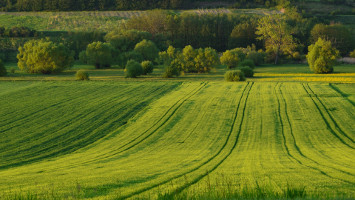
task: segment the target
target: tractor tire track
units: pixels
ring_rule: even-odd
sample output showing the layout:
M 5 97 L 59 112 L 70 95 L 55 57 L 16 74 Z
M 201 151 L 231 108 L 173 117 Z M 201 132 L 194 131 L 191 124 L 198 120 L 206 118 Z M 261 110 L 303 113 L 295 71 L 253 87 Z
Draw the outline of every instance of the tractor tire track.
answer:
M 208 83 L 202 83 L 197 89 L 191 92 L 186 96 L 185 96 L 178 101 L 166 111 L 160 119 L 149 128 L 140 135 L 124 145 L 118 148 L 119 149 L 125 148 L 114 154 L 119 154 L 128 150 L 138 145 L 144 141 L 151 136 L 167 122 L 179 109 L 187 100 L 196 94 L 204 88 L 207 84 Z M 146 133 L 150 133 L 146 135 L 145 136 Z M 144 137 L 142 136 L 145 135 Z
M 116 99 L 111 96 L 110 96 L 104 99 L 103 97 L 98 96 L 97 99 L 99 99 L 102 101 L 105 101 L 105 103 L 103 103 L 98 106 L 94 109 L 87 112 L 84 112 L 79 115 L 75 116 L 75 118 L 71 118 L 67 119 L 60 124 L 57 124 L 57 125 L 46 130 L 46 129 L 36 135 L 31 135 L 32 138 L 37 138 L 38 140 L 38 136 L 41 136 L 43 132 L 51 132 L 51 130 L 56 129 L 59 131 L 64 127 L 67 125 L 64 125 L 76 120 L 77 119 L 85 118 L 85 116 L 89 116 L 89 115 L 94 113 L 98 110 L 100 110 L 102 114 L 103 107 L 104 108 L 109 109 L 107 105 L 111 105 L 115 100 Z M 18 142 L 23 142 L 27 142 L 27 138 L 24 138 Z M 43 125 L 40 127 L 47 127 L 47 125 Z M 5 146 L 2 148 L 6 149 L 9 147 Z M 24 125 L 22 124 L 18 125 L 20 126 Z M 69 100 L 68 102 L 73 102 Z M 37 118 L 40 119 L 41 116 Z M 18 150 L 15 152 L 18 153 Z M 96 100 L 96 97 L 95 99 L 92 101 Z M 99 114 L 96 115 L 100 115 L 100 112 Z M 118 94 L 117 97 L 119 96 Z
M 130 102 L 126 102 L 127 98 L 121 99 L 117 103 L 117 97 L 119 97 L 121 93 L 108 96 L 110 97 L 105 98 L 105 103 L 101 104 L 93 110 L 90 110 L 90 112 L 86 112 L 77 116 L 73 119 L 69 119 L 59 125 L 55 127 L 50 128 L 52 131 L 54 128 L 58 131 L 55 132 L 61 131 L 62 126 L 71 121 L 77 121 L 74 119 L 80 119 L 90 117 L 90 115 L 100 110 L 101 111 L 95 115 L 100 115 L 108 112 L 112 112 L 109 115 L 99 121 L 89 125 L 86 129 L 80 131 L 82 134 L 76 134 L 75 137 L 71 137 L 67 138 L 61 134 L 49 140 L 46 140 L 39 144 L 32 146 L 31 145 L 31 149 L 38 149 L 38 150 L 27 155 L 30 159 L 19 161 L 21 162 L 12 163 L 5 165 L 0 165 L 0 169 L 3 169 L 15 166 L 20 166 L 56 156 L 63 155 L 77 150 L 91 144 L 97 140 L 106 136 L 106 134 L 86 134 L 94 132 L 97 128 L 97 124 L 103 123 L 115 117 L 117 113 L 112 109 L 116 104 L 122 105 L 119 110 L 126 110 L 120 118 L 121 120 L 125 118 L 130 115 L 130 111 L 133 111 L 140 108 L 142 102 L 138 101 L 132 106 Z M 144 100 L 144 102 L 149 102 L 157 96 L 161 95 L 166 91 L 166 87 L 158 87 L 148 92 L 156 94 Z M 47 152 L 57 145 L 52 142 L 54 141 L 58 141 L 65 144 L 70 144 L 54 152 Z M 14 149 L 16 150 L 13 155 L 8 152 L 6 156 L 17 155 L 28 151 L 28 149 L 24 149 L 20 150 Z M 124 92 L 130 91 L 136 89 L 135 87 L 121 91 Z M 76 131 L 76 125 L 73 128 L 69 130 L 69 133 Z M 47 130 L 39 132 L 39 137 L 43 132 L 47 132 Z M 120 126 L 124 125 L 123 122 Z M 62 138 L 65 140 L 60 140 Z M 102 102 L 102 96 L 101 99 Z
M 226 147 L 229 141 L 231 140 L 233 131 L 235 129 L 236 119 L 237 121 L 238 112 L 240 111 L 243 98 L 244 96 L 244 106 L 242 110 L 241 122 L 238 127 L 239 129 L 232 147 L 224 157 L 222 157 L 220 161 L 216 164 L 209 170 L 203 173 L 188 183 L 179 187 L 168 195 L 173 196 L 181 192 L 192 185 L 196 183 L 205 177 L 211 172 L 218 168 L 231 154 L 237 145 L 239 136 L 242 129 L 241 129 L 244 119 L 245 110 L 247 102 L 248 97 L 251 89 L 254 83 L 248 82 L 244 88 L 238 104 L 230 131 L 225 142 L 219 151 L 207 160 L 189 171 L 179 175 L 173 177 L 169 179 L 153 185 L 151 186 L 121 197 L 123 199 L 132 197 L 155 188 L 159 186 L 170 182 L 176 179 L 181 178 L 200 169 L 202 167 L 206 165 L 219 156 Z
M 299 159 L 292 155 L 291 154 L 287 145 L 285 133 L 285 125 L 287 122 L 287 125 L 290 129 L 290 134 L 293 140 L 293 144 L 296 150 L 303 158 L 312 162 L 318 165 L 338 171 L 349 175 L 354 176 L 353 174 L 340 170 L 335 168 L 322 165 L 310 158 L 304 155 L 297 144 L 293 131 L 292 125 L 290 121 L 287 109 L 287 103 L 282 92 L 281 88 L 281 84 L 277 84 L 279 85 L 278 89 L 280 93 L 281 97 L 276 93 L 278 105 L 278 113 L 280 122 L 282 129 L 282 134 L 284 139 L 284 143 L 285 147 L 287 150 L 288 155 L 301 165 L 319 172 L 329 178 L 341 181 L 350 184 L 354 185 L 355 183 L 346 180 L 331 176 L 322 170 L 316 167 L 310 166 L 306 164 L 305 164 Z M 286 122 L 285 124 L 281 114 L 281 110 L 280 99 L 282 99 L 284 106 L 285 110 Z M 276 87 L 275 85 L 275 89 L 276 91 Z
M 345 171 L 332 167 L 321 164 L 318 162 L 310 158 L 303 154 L 301 150 L 297 144 L 296 139 L 294 135 L 292 126 L 290 118 L 288 112 L 287 104 L 286 99 L 281 89 L 281 85 L 280 83 L 279 90 L 279 91 L 281 95 L 284 105 L 285 109 L 285 114 L 287 121 L 287 123 L 290 129 L 290 133 L 292 136 L 294 143 L 294 145 L 297 151 L 303 157 L 313 162 L 318 165 L 335 170 L 348 175 L 355 176 L 355 175 Z
M 275 93 L 277 101 L 278 107 L 277 105 L 278 110 L 277 111 L 279 120 L 281 127 L 281 134 L 283 138 L 283 144 L 286 150 L 287 154 L 287 155 L 300 164 L 303 165 L 303 163 L 302 162 L 298 160 L 292 155 L 291 154 L 286 141 L 287 141 L 286 138 L 285 134 L 284 125 L 281 114 L 281 105 L 279 96 L 276 90 L 277 86 L 279 86 L 280 88 L 280 83 L 277 83 L 275 86 Z
M 350 138 L 347 134 L 342 131 L 334 119 L 331 115 L 327 110 L 325 106 L 318 97 L 309 86 L 309 84 L 303 83 L 303 87 L 307 93 L 308 95 L 312 100 L 319 112 L 322 118 L 326 124 L 331 133 L 336 137 L 344 144 L 350 148 L 353 149 L 355 149 L 355 148 L 346 142 L 338 135 L 342 135 L 347 138 L 354 144 L 354 140 Z M 319 102 L 325 111 L 325 114 L 320 107 L 316 102 L 312 95 L 316 97 L 316 98 Z M 332 127 L 327 119 L 325 115 L 327 115 L 330 119 L 333 124 L 334 124 L 335 128 L 335 131 Z
M 354 106 L 355 106 L 355 102 L 354 102 L 348 98 L 348 95 L 344 93 L 338 88 L 332 84 L 331 83 L 329 84 L 330 88 L 331 88 L 336 92 L 342 96 L 344 98 L 350 103 Z
M 63 105 L 70 104 L 70 102 L 75 102 L 76 100 L 84 98 L 84 97 L 83 97 L 79 95 L 75 95 L 78 97 L 74 98 L 73 99 L 70 95 L 68 98 L 61 100 L 61 101 L 48 106 L 37 110 L 34 112 L 28 114 L 19 118 L 14 121 L 11 122 L 16 124 L 12 126 L 2 130 L 0 131 L 4 132 L 9 130 L 23 125 L 26 119 L 30 117 L 33 118 L 34 115 L 38 114 L 39 115 L 35 117 L 39 118 L 42 117 L 48 114 L 48 112 L 47 110 Z M 97 90 L 101 92 L 106 90 L 104 90 L 99 88 L 94 89 Z M 9 126 L 9 124 L 5 124 L 5 125 L 0 126 L 0 128 L 5 126 Z M 98 94 L 97 97 L 97 98 L 101 98 Z M 109 91 L 109 88 L 107 88 L 107 91 Z M 66 95 L 62 94 L 64 95 L 62 96 L 68 96 Z M 100 88 L 104 88 L 106 87 L 102 87 Z
M 228 142 L 232 136 L 233 132 L 235 129 L 237 119 L 243 97 L 245 96 L 245 99 L 244 99 L 240 123 L 238 127 L 238 130 L 236 134 L 235 140 L 232 147 L 224 157 L 214 166 L 209 170 L 199 176 L 193 180 L 186 184 L 178 188 L 173 192 L 169 195 L 175 195 L 180 193 L 189 187 L 201 180 L 219 167 L 232 153 L 236 147 L 238 143 L 240 134 L 242 130 L 243 123 L 245 118 L 245 113 L 247 102 L 253 86 L 255 82 L 248 82 L 247 86 L 245 87 L 243 91 L 237 107 L 233 121 L 233 123 L 229 132 L 229 134 L 225 143 L 222 147 L 217 153 L 216 155 L 211 158 L 206 163 L 211 161 L 215 158 L 224 150 L 227 145 Z M 248 85 L 250 87 L 247 89 Z

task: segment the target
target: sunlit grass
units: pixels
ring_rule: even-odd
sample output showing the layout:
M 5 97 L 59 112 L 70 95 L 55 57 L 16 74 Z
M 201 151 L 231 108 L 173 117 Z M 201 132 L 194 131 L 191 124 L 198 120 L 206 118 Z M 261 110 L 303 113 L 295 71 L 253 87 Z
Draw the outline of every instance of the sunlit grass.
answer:
M 10 73 L 5 77 L 0 77 L 0 80 L 5 80 L 9 81 L 16 80 L 40 80 L 47 81 L 51 80 L 64 81 L 75 80 L 75 72 L 81 69 L 85 69 L 90 75 L 90 79 L 95 81 L 114 80 L 124 80 L 147 81 L 211 81 L 224 82 L 224 73 L 228 70 L 223 67 L 214 68 L 210 73 L 203 74 L 205 73 L 198 74 L 184 73 L 179 77 L 170 79 L 166 79 L 162 78 L 163 66 L 156 66 L 152 74 L 141 76 L 136 79 L 126 79 L 122 67 L 114 65 L 108 69 L 95 69 L 94 66 L 81 64 L 76 64 L 70 69 L 58 74 L 49 75 L 33 74 L 28 74 L 20 71 L 15 63 L 8 63 L 6 66 L 9 72 L 11 67 L 15 69 L 15 73 Z M 355 83 L 355 65 L 340 65 L 335 67 L 335 73 L 329 74 L 315 74 L 310 71 L 308 66 L 303 64 L 294 64 L 292 65 L 266 65 L 258 67 L 255 70 L 254 78 L 247 79 L 247 81 L 270 81 L 275 82 L 280 81 L 303 82 L 319 82 L 342 83 Z

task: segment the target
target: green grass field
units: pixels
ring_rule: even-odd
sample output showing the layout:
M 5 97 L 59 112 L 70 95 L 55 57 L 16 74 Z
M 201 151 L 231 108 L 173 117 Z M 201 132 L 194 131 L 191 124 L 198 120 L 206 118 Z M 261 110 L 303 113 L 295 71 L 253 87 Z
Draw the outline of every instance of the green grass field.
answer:
M 344 65 L 334 68 L 339 72 L 331 75 L 316 75 L 309 73 L 304 65 L 263 66 L 256 69 L 256 78 L 240 83 L 228 83 L 223 81 L 224 69 L 217 69 L 210 74 L 188 74 L 172 80 L 162 79 L 158 68 L 153 75 L 136 79 L 124 79 L 121 69 L 95 70 L 88 66 L 78 66 L 60 75 L 29 75 L 18 72 L 2 79 L 0 83 L 0 162 L 0 199 L 219 199 L 291 199 L 295 198 L 318 199 L 355 199 L 355 111 L 354 66 Z M 74 81 L 74 73 L 77 68 L 88 68 L 93 81 L 80 82 Z
M 286 64 L 277 66 L 271 65 L 264 65 L 256 68 L 254 77 L 247 80 L 255 82 L 266 81 L 277 82 L 281 81 L 288 82 L 312 82 L 347 83 L 355 83 L 355 64 L 339 65 L 334 67 L 334 74 L 316 74 L 312 73 L 307 64 Z M 114 66 L 109 69 L 95 69 L 94 66 L 88 65 L 76 64 L 70 69 L 58 74 L 50 75 L 42 75 L 25 73 L 19 70 L 16 63 L 7 63 L 6 67 L 9 72 L 11 68 L 15 69 L 15 74 L 10 73 L 5 77 L 0 77 L 0 81 L 54 81 L 75 81 L 75 73 L 80 69 L 84 69 L 88 71 L 91 80 L 100 81 L 131 81 L 132 79 L 125 79 L 124 70 L 117 66 Z M 177 78 L 171 79 L 168 81 L 176 81 L 180 82 L 189 81 L 213 81 L 224 82 L 224 75 L 227 70 L 225 67 L 221 66 L 213 69 L 210 73 L 204 74 L 195 74 L 191 73 L 185 74 Z M 162 66 L 156 66 L 153 73 L 149 75 L 141 76 L 133 81 L 167 81 L 167 79 L 162 78 L 163 68 Z

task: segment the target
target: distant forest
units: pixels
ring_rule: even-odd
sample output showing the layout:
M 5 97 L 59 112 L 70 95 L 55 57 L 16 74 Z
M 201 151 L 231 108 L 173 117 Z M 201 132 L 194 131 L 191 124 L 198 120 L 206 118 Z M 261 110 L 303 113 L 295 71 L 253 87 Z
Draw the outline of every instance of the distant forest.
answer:
M 5 11 L 84 11 L 95 10 L 99 11 L 108 10 L 133 10 L 162 9 L 182 9 L 195 8 L 204 3 L 207 4 L 215 2 L 221 3 L 222 2 L 228 3 L 232 7 L 240 8 L 245 7 L 270 7 L 281 4 L 289 3 L 289 0 L 227 0 L 222 1 L 202 0 L 0 0 L 0 10 Z M 321 2 L 328 3 L 335 3 L 339 4 L 346 3 L 353 3 L 355 0 L 320 0 Z M 308 0 L 290 0 L 292 2 L 304 2 Z

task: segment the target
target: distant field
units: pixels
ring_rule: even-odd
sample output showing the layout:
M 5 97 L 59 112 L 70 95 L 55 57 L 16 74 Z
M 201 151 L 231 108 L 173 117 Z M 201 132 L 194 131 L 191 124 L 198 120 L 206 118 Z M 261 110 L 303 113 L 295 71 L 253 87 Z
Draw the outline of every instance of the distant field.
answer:
M 355 129 L 354 84 L 341 84 L 294 82 L 252 82 L 236 83 L 196 81 L 192 82 L 166 81 L 145 82 L 135 81 L 101 81 L 79 82 L 70 81 L 32 82 L 25 81 L 15 82 L 1 81 L 0 86 L 0 133 L 0 199 L 70 199 L 167 198 L 190 199 L 194 198 L 213 199 L 244 197 L 255 199 L 260 195 L 273 199 L 277 197 L 340 198 L 355 198 L 355 171 Z
M 78 12 L 0 12 L 0 26 L 8 28 L 15 26 L 25 26 L 40 31 L 68 31 L 89 30 L 98 29 L 96 30 L 107 31 L 112 30 L 113 27 L 117 27 L 122 20 L 137 16 L 144 15 L 146 11 L 80 11 Z M 247 14 L 254 14 L 263 15 L 268 13 L 277 12 L 277 11 L 265 9 L 195 9 L 197 10 L 177 11 L 171 11 L 176 13 L 191 12 L 199 14 L 228 14 L 232 13 Z

